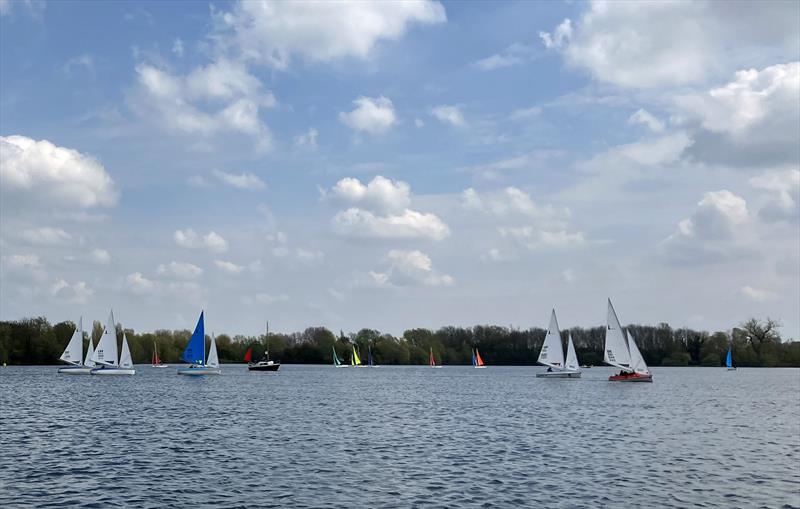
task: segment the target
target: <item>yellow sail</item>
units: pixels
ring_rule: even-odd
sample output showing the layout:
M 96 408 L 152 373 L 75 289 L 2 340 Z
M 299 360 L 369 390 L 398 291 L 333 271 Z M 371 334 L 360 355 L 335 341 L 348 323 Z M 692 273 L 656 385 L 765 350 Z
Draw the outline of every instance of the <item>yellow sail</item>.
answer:
M 355 365 L 361 365 L 361 361 L 354 346 L 353 347 L 353 351 L 352 364 Z

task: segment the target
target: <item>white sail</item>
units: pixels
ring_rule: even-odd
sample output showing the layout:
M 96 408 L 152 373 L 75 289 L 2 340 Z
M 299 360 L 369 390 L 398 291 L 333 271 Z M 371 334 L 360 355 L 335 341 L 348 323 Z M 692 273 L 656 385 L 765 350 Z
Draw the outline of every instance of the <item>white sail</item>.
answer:
M 94 351 L 94 349 L 91 334 L 89 334 L 88 342 L 88 346 L 84 362 L 84 365 L 88 367 L 95 367 L 95 363 L 92 359 Z
M 553 367 L 560 368 L 564 368 L 564 353 L 557 321 L 554 309 L 551 314 L 550 323 L 537 361 L 541 364 Z
M 112 310 L 110 314 L 103 334 L 91 359 L 95 363 L 112 366 L 117 366 L 118 354 L 116 328 Z
M 624 332 L 620 324 L 610 299 L 608 300 L 607 321 L 607 327 L 605 336 L 604 357 L 604 362 L 622 369 L 629 369 L 631 361 L 630 354 Z
M 83 339 L 82 316 L 69 342 L 61 356 L 60 360 L 67 362 L 74 365 L 80 365 L 82 358 Z
M 565 367 L 569 370 L 579 371 L 580 367 L 575 350 L 572 338 L 570 333 L 568 338 L 568 342 L 566 362 Z
M 206 364 L 209 367 L 215 368 L 219 367 L 219 361 L 218 357 L 216 344 L 214 335 L 212 335 L 209 352 Z
M 649 370 L 635 342 L 633 335 L 629 331 L 628 336 L 628 342 L 631 360 L 631 366 L 636 374 L 650 374 Z
M 132 368 L 133 366 L 132 358 L 127 341 L 126 335 L 123 331 L 122 348 L 119 362 L 119 366 L 123 368 Z

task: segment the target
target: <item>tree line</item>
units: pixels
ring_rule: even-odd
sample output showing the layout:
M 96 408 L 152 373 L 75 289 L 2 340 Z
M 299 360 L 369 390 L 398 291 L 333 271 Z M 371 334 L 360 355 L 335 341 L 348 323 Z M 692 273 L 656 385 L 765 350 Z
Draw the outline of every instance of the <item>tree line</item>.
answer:
M 429 352 L 433 351 L 437 363 L 448 365 L 470 365 L 473 348 L 478 348 L 483 359 L 488 365 L 535 365 L 546 331 L 540 328 L 521 329 L 490 325 L 480 325 L 472 327 L 445 326 L 436 330 L 417 328 L 406 330 L 400 338 L 370 328 L 347 334 L 340 331 L 338 335 L 323 327 L 310 327 L 301 332 L 250 336 L 221 334 L 215 337 L 221 363 L 242 362 L 246 350 L 252 346 L 254 361 L 262 356 L 268 344 L 271 358 L 286 363 L 331 364 L 334 348 L 342 362 L 349 362 L 354 346 L 365 363 L 370 350 L 376 364 L 427 364 Z M 632 333 L 649 366 L 722 366 L 731 344 L 735 366 L 800 367 L 800 341 L 782 341 L 779 322 L 752 318 L 727 332 L 711 333 L 682 328 L 676 330 L 664 322 L 656 326 L 630 325 L 626 328 Z M 0 362 L 12 365 L 56 364 L 75 328 L 75 323 L 68 321 L 52 324 L 44 317 L 0 322 Z M 150 362 L 155 344 L 163 363 L 180 363 L 180 356 L 191 334 L 190 330 L 159 330 L 141 333 L 124 329 L 135 364 Z M 588 328 L 576 327 L 562 331 L 563 340 L 572 335 L 578 357 L 582 365 L 602 365 L 605 326 Z M 96 320 L 90 332 L 85 332 L 84 353 L 90 336 L 96 346 L 104 327 Z M 118 325 L 117 335 L 120 341 L 123 331 Z

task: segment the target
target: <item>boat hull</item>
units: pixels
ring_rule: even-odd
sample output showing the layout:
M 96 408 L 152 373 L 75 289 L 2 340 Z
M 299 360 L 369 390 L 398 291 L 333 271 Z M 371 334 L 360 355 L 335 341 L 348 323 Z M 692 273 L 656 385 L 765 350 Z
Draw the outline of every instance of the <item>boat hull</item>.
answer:
M 131 368 L 103 367 L 100 368 L 95 368 L 90 371 L 91 375 L 110 376 L 114 376 L 135 375 L 135 369 Z
M 484 369 L 487 367 L 485 366 L 472 366 L 476 369 Z
M 730 371 L 735 371 L 738 369 L 735 367 L 728 367 L 727 370 Z
M 652 374 L 647 374 L 631 373 L 629 374 L 613 375 L 609 377 L 609 381 L 626 382 L 652 382 Z
M 198 376 L 213 375 L 217 375 L 221 374 L 221 368 L 200 367 L 198 368 L 181 368 L 177 370 L 177 375 Z
M 164 364 L 161 364 L 157 365 L 153 365 L 150 367 L 155 368 L 167 368 L 170 366 L 165 364 Z
M 66 366 L 58 369 L 58 373 L 62 374 L 81 375 L 89 375 L 94 368 L 90 367 L 82 366 Z
M 581 378 L 581 371 L 552 371 L 550 372 L 545 372 L 537 373 L 536 376 L 538 378 Z
M 270 364 L 248 364 L 248 371 L 277 371 L 280 367 L 280 363 L 272 363 Z

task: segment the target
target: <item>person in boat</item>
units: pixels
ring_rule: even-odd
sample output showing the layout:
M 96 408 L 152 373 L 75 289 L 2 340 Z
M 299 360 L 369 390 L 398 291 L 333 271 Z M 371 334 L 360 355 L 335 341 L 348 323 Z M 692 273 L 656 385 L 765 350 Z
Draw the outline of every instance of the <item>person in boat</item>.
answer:
M 554 371 L 552 369 L 552 367 L 548 366 L 547 370 L 545 371 L 550 372 Z

